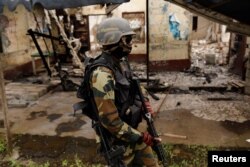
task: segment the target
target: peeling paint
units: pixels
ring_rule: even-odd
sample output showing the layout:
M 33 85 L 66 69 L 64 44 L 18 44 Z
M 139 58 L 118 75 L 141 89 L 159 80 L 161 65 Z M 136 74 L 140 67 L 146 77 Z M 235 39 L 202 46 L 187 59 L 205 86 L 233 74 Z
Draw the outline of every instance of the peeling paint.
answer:
M 1 14 L 0 17 L 0 32 L 4 31 L 6 28 L 7 26 L 8 28 L 9 22 L 9 21 L 7 17 L 5 15 Z
M 11 43 L 11 42 L 5 32 L 2 32 L 1 41 L 2 39 L 2 47 L 6 49 L 6 48 L 10 47 Z
M 10 46 L 11 44 L 11 43 L 6 33 L 6 29 L 7 29 L 9 25 L 9 21 L 8 17 L 2 14 L 0 16 L 0 30 L 1 34 L 0 32 L 1 38 L 1 44 L 3 48 L 6 48 Z

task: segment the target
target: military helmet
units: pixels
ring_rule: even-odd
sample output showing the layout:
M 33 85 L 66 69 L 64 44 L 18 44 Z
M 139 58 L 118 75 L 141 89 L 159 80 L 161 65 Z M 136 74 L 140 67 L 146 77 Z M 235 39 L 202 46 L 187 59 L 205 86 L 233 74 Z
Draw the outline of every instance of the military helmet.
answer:
M 97 39 L 100 44 L 104 46 L 109 45 L 115 44 L 119 42 L 121 38 L 122 37 L 128 35 L 135 35 L 135 33 L 131 28 L 128 21 L 122 18 L 109 18 L 107 19 L 106 19 L 102 22 L 101 22 L 97 28 Z

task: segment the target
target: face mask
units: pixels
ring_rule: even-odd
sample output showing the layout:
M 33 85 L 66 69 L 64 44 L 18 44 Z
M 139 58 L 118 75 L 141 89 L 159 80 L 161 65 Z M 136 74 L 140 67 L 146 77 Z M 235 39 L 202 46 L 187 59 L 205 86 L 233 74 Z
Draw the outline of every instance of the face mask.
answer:
M 106 50 L 114 55 L 118 59 L 122 59 L 120 58 L 126 57 L 128 56 L 132 49 L 132 39 L 133 39 L 131 35 L 127 36 L 123 36 L 119 42 L 118 44 L 115 44 L 111 46 L 110 47 L 105 49 Z
M 132 48 L 132 36 L 130 35 L 128 36 L 123 36 L 121 39 L 121 40 L 120 44 L 123 50 L 123 52 L 130 54 L 129 53 L 131 52 Z

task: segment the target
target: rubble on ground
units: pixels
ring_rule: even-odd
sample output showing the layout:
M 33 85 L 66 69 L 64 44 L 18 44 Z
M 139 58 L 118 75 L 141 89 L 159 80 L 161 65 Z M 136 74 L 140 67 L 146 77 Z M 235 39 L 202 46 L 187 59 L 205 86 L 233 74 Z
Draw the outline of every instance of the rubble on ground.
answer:
M 227 57 L 228 47 L 228 43 L 208 43 L 204 40 L 193 41 L 191 45 L 192 46 L 191 53 L 191 61 L 192 63 L 190 69 L 180 72 L 165 72 L 149 73 L 149 79 L 159 80 L 159 84 L 164 85 L 168 85 L 170 90 L 158 92 L 156 95 L 160 98 L 160 102 L 167 95 L 167 100 L 161 108 L 159 112 L 163 111 L 167 111 L 171 112 L 177 109 L 187 109 L 194 115 L 200 118 L 218 121 L 230 121 L 242 123 L 250 119 L 250 104 L 249 106 L 250 97 L 241 93 L 244 91 L 244 83 L 239 76 L 232 74 L 228 72 Z M 146 69 L 146 64 L 140 64 L 132 63 L 131 66 L 138 77 L 143 78 L 147 78 Z M 155 111 L 159 111 L 159 103 L 151 98 L 151 102 L 154 107 Z M 197 89 L 190 89 L 195 88 Z

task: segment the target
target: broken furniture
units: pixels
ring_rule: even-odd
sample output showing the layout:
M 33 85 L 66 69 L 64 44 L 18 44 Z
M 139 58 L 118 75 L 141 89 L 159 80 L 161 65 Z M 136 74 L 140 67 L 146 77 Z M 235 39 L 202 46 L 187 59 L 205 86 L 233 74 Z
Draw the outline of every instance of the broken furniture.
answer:
M 231 90 L 234 91 L 238 91 L 242 93 L 244 92 L 245 86 L 245 82 L 240 80 L 238 81 L 232 81 L 228 82 L 229 87 L 231 87 Z
M 36 70 L 37 72 L 36 68 L 36 64 L 35 62 L 37 59 L 41 59 L 41 57 L 39 53 L 33 53 L 32 55 L 31 53 L 32 63 L 33 74 L 36 75 Z M 46 53 L 43 53 L 43 55 L 47 60 L 48 68 L 50 68 L 50 58 L 52 55 L 52 54 L 48 52 L 44 52 Z
M 53 40 L 61 41 L 62 39 L 59 37 L 55 37 L 51 35 L 49 35 L 34 31 L 31 29 L 28 30 L 28 35 L 30 35 L 37 49 L 38 53 L 33 55 L 33 57 L 38 57 L 40 56 L 49 76 L 51 77 L 52 72 L 51 71 L 49 65 L 50 67 L 50 63 L 49 60 L 50 56 L 54 56 L 52 57 L 54 58 L 56 63 L 55 68 L 61 81 L 62 86 L 65 91 L 68 90 L 76 90 L 76 88 L 78 85 L 73 82 L 69 79 L 69 74 L 61 69 L 61 65 L 60 61 L 58 57 L 58 53 L 55 51 L 55 47 L 53 43 Z M 37 40 L 36 36 L 42 36 L 42 37 L 51 39 L 52 43 L 53 52 L 49 53 L 49 51 L 44 53 L 41 48 Z M 46 58 L 48 58 L 48 61 L 46 61 Z M 35 66 L 35 61 L 34 64 Z
M 43 34 L 39 32 L 34 31 L 31 29 L 30 28 L 27 32 L 29 33 L 26 35 L 30 35 L 35 45 L 40 56 L 45 67 L 47 71 L 49 76 L 51 77 L 51 71 L 46 60 L 43 52 L 42 49 L 41 49 L 36 37 L 36 35 L 39 36 L 50 38 L 52 41 L 52 39 L 59 40 L 59 38 L 53 37 L 50 35 Z M 56 54 L 54 51 L 54 55 L 56 58 Z

